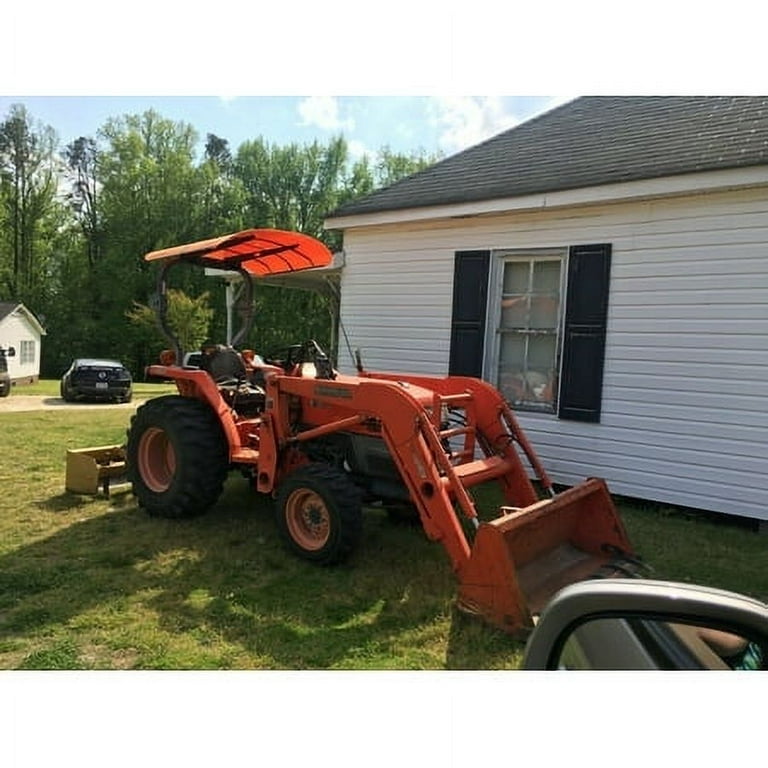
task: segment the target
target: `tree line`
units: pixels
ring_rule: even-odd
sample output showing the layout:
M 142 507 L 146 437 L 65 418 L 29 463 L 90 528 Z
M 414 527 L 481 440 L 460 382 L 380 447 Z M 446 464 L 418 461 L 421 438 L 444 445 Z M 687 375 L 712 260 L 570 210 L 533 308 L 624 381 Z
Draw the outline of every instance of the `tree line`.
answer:
M 439 158 L 422 153 L 398 154 L 383 146 L 374 158 L 352 159 L 342 135 L 324 143 L 278 145 L 258 137 L 231 148 L 227 139 L 208 133 L 203 147 L 193 125 L 168 120 L 154 110 L 107 119 L 94 136 L 83 136 L 62 147 L 53 127 L 37 122 L 22 104 L 14 104 L 0 124 L 0 301 L 21 302 L 37 315 L 47 331 L 42 344 L 41 377 L 58 378 L 74 356 L 96 356 L 120 359 L 138 376 L 166 343 L 147 317 L 155 289 L 155 268 L 141 259 L 149 251 L 254 227 L 271 227 L 300 231 L 324 241 L 333 251 L 342 246 L 338 234 L 323 230 L 324 217 L 342 204 L 416 172 Z M 330 347 L 332 328 L 329 299 L 316 293 L 256 285 L 254 297 L 256 320 L 247 345 L 266 351 L 310 338 Z M 224 285 L 204 277 L 201 270 L 183 271 L 173 292 L 173 316 L 191 345 L 207 337 L 225 340 Z

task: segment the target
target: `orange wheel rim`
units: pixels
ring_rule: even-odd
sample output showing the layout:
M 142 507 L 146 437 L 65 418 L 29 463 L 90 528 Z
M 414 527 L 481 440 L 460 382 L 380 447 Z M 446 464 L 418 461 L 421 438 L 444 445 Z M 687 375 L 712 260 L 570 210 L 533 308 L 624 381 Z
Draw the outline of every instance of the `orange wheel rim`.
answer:
M 330 514 L 322 498 L 315 492 L 305 489 L 299 489 L 290 494 L 285 507 L 285 516 L 288 529 L 293 540 L 305 550 L 315 551 L 320 549 L 327 543 L 330 533 Z
M 141 477 L 146 486 L 153 492 L 160 493 L 167 491 L 171 484 L 175 475 L 176 465 L 175 451 L 167 436 L 166 432 L 159 428 L 150 428 L 145 431 L 140 439 L 138 449 L 138 469 Z

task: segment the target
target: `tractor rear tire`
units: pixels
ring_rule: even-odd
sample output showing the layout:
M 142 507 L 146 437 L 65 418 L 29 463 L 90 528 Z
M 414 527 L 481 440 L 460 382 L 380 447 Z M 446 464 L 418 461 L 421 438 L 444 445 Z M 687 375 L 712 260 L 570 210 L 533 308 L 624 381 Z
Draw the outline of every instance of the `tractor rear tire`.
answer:
M 362 535 L 362 495 L 360 491 L 342 470 L 320 463 L 311 463 L 298 468 L 289 475 L 278 488 L 275 506 L 277 526 L 284 541 L 293 552 L 306 560 L 323 565 L 331 565 L 344 561 L 356 548 Z
M 151 399 L 140 406 L 131 420 L 126 451 L 127 474 L 140 506 L 153 516 L 177 519 L 197 516 L 208 510 L 219 499 L 228 470 L 228 445 L 220 424 L 213 410 L 201 401 L 174 395 Z

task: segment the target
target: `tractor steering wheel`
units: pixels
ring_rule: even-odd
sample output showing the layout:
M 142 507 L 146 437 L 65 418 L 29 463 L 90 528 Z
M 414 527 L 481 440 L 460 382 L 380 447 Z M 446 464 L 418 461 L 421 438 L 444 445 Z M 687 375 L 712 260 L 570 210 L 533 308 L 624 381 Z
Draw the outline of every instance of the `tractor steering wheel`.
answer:
M 325 379 L 334 379 L 336 374 L 326 353 L 315 340 L 311 339 L 301 344 L 296 344 L 265 357 L 266 362 L 282 367 L 287 373 L 291 373 L 304 364 L 309 363 L 314 364 L 316 371 L 316 378 Z

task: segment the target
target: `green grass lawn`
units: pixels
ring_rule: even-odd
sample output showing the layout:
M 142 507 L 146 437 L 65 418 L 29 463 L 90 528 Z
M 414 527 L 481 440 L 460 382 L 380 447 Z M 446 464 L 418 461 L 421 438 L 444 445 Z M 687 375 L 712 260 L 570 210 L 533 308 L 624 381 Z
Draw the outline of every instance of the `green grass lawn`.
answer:
M 0 669 L 516 669 L 521 661 L 522 645 L 502 633 L 454 611 L 456 584 L 442 546 L 427 541 L 420 528 L 394 524 L 380 511 L 370 510 L 360 550 L 342 567 L 318 568 L 288 554 L 279 544 L 268 500 L 253 493 L 240 475 L 232 475 L 217 506 L 200 519 L 177 522 L 148 518 L 126 490 L 115 490 L 110 497 L 73 495 L 63 491 L 66 449 L 123 442 L 132 410 L 105 407 L 97 410 L 63 410 L 0 414 L 4 454 L 0 475 Z M 709 584 L 768 599 L 768 571 L 765 567 L 765 538 L 743 529 L 618 501 L 635 548 L 657 569 L 655 576 Z M 146 394 L 167 390 L 146 384 Z

